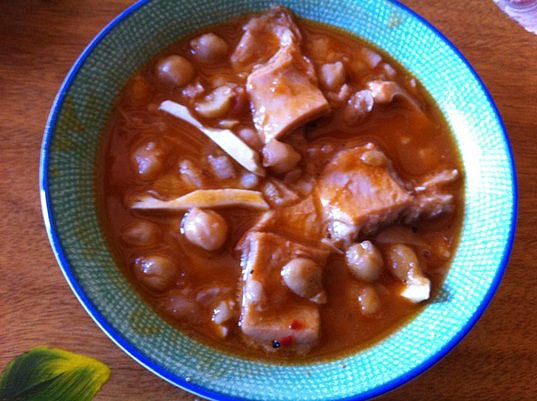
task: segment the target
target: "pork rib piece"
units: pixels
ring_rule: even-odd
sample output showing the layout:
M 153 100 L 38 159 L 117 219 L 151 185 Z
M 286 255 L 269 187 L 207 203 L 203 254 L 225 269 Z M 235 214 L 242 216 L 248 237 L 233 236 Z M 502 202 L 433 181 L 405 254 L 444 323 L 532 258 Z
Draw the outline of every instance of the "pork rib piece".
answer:
M 458 176 L 458 170 L 445 170 L 417 184 L 403 182 L 394 171 L 392 164 L 378 146 L 371 143 L 339 152 L 325 168 L 317 184 L 316 193 L 328 235 L 335 244 L 349 244 L 361 234 L 372 234 L 380 227 L 398 220 L 410 224 L 420 218 L 432 218 L 443 213 L 452 211 L 454 207 L 454 196 L 442 190 L 442 186 L 454 181 Z
M 329 252 L 324 249 L 319 249 L 303 245 L 279 235 L 270 233 L 250 232 L 243 242 L 242 248 L 243 286 L 240 325 L 244 337 L 248 343 L 270 352 L 278 350 L 295 354 L 304 354 L 317 344 L 320 333 L 320 324 L 319 305 L 295 294 L 284 284 L 281 275 L 282 268 L 290 261 L 296 258 L 309 258 L 321 266 L 325 265 Z
M 300 47 L 301 35 L 288 10 L 280 7 L 276 7 L 259 17 L 252 18 L 245 26 L 245 32 L 231 58 L 235 68 L 251 72 L 247 79 L 246 89 L 250 99 L 254 123 L 265 143 L 283 136 L 300 125 L 329 111 L 330 107 L 317 84 L 317 79 L 311 61 L 302 54 Z
M 278 208 L 265 212 L 257 224 L 251 230 L 265 232 L 276 232 L 304 244 L 310 244 L 315 247 L 323 237 L 322 222 L 312 195 L 309 196 L 295 204 L 290 206 Z
M 268 11 L 257 17 L 251 18 L 243 27 L 244 33 L 239 42 L 231 57 L 231 61 L 235 69 L 250 72 L 255 65 L 266 63 L 281 47 L 300 42 L 302 38 L 300 31 L 294 22 L 291 14 L 286 8 L 275 6 Z

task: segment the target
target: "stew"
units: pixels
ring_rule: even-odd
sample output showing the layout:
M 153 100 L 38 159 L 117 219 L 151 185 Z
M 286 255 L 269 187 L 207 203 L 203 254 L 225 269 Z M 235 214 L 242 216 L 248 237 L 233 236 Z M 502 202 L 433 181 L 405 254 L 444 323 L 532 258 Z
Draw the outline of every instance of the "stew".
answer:
M 183 38 L 155 58 L 129 80 L 118 99 L 106 131 L 101 186 L 104 223 L 116 258 L 145 300 L 177 328 L 222 349 L 250 357 L 295 359 L 329 357 L 364 347 L 396 330 L 438 292 L 456 246 L 462 219 L 462 167 L 450 131 L 433 101 L 415 78 L 384 53 L 343 31 L 296 18 L 286 8 L 274 7 L 262 14 L 242 17 Z

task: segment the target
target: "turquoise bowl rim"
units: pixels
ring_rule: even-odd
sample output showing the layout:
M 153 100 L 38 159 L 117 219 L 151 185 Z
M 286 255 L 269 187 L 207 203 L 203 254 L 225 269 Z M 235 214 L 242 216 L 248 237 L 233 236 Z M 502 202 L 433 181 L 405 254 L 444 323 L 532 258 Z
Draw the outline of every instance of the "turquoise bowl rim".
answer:
M 90 301 L 81 285 L 77 281 L 74 272 L 65 255 L 58 235 L 52 209 L 48 181 L 48 170 L 50 150 L 54 132 L 64 99 L 79 70 L 93 50 L 109 32 L 130 15 L 153 0 L 139 0 L 116 17 L 90 42 L 69 71 L 54 101 L 46 126 L 41 151 L 39 185 L 42 209 L 46 229 L 54 254 L 67 281 L 78 300 L 101 329 L 108 335 L 111 340 L 136 361 L 159 377 L 185 390 L 205 398 L 223 400 L 234 400 L 239 398 L 209 390 L 174 374 L 149 360 L 116 331 Z M 463 329 L 448 342 L 436 353 L 419 365 L 391 381 L 370 390 L 341 400 L 362 400 L 381 395 L 407 382 L 424 372 L 441 359 L 464 338 L 485 311 L 500 283 L 508 263 L 513 244 L 515 234 L 518 204 L 518 195 L 514 157 L 504 124 L 489 92 L 481 79 L 464 56 L 441 32 L 425 19 L 408 7 L 397 0 L 386 0 L 420 21 L 446 43 L 465 65 L 478 83 L 481 90 L 492 108 L 497 122 L 501 128 L 504 142 L 506 146 L 512 187 L 512 207 L 508 238 L 503 250 L 502 259 L 485 296 L 473 315 L 466 323 Z

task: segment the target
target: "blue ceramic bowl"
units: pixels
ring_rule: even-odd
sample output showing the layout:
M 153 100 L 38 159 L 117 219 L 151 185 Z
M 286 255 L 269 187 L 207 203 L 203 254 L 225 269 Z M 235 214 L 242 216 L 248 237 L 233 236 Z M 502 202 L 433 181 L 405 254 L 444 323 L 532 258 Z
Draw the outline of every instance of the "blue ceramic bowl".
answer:
M 486 307 L 499 283 L 507 263 L 515 228 L 516 188 L 513 160 L 506 133 L 493 101 L 479 78 L 457 49 L 430 24 L 396 1 L 297 0 L 281 1 L 301 16 L 337 26 L 352 32 L 388 52 L 419 79 L 438 104 L 454 133 L 465 168 L 465 213 L 460 244 L 444 284 L 438 296 L 416 317 L 399 330 L 378 343 L 353 355 L 329 361 L 290 366 L 247 360 L 215 350 L 183 335 L 151 311 L 129 284 L 115 264 L 102 232 L 97 212 L 95 190 L 95 166 L 102 131 L 116 95 L 130 76 L 154 55 L 182 36 L 200 27 L 220 22 L 238 14 L 268 8 L 273 0 L 197 1 L 154 0 L 137 3 L 111 22 L 92 42 L 73 66 L 59 92 L 46 127 L 41 157 L 40 186 L 43 212 L 49 238 L 63 273 L 81 303 L 97 323 L 119 347 L 156 375 L 182 388 L 209 399 L 305 400 L 364 399 L 381 394 L 415 377 L 440 359 L 469 331 Z

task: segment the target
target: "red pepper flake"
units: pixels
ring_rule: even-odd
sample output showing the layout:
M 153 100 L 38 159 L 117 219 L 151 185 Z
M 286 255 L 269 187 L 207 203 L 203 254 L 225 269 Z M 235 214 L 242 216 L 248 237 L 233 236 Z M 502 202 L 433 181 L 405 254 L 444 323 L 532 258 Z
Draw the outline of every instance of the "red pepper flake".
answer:
M 289 327 L 292 330 L 299 330 L 303 328 L 303 327 L 302 323 L 296 320 L 295 320 L 293 321 L 292 321 Z
M 293 340 L 293 336 L 291 335 L 283 338 L 279 341 L 281 345 L 285 346 L 290 345 L 292 344 Z

